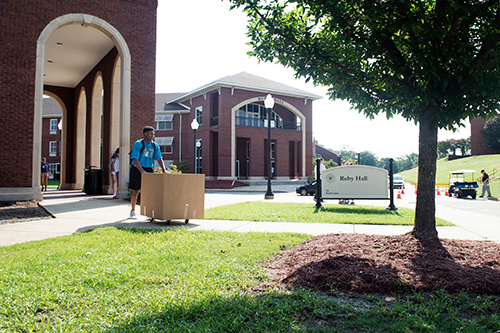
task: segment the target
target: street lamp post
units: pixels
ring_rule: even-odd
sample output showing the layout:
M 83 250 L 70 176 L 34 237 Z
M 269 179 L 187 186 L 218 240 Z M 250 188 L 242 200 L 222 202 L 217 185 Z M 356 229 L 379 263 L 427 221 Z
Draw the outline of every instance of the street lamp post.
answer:
M 194 173 L 197 174 L 197 156 L 196 138 L 196 134 L 199 127 L 199 123 L 197 121 L 195 117 L 191 123 L 191 127 L 193 131 L 194 137 Z
M 271 178 L 272 176 L 271 167 L 271 115 L 272 109 L 274 105 L 274 100 L 271 94 L 268 94 L 264 102 L 265 107 L 267 110 L 267 114 L 268 136 L 268 154 L 267 177 L 268 175 L 267 182 L 267 191 L 265 194 L 265 199 L 274 199 L 274 195 L 271 188 Z

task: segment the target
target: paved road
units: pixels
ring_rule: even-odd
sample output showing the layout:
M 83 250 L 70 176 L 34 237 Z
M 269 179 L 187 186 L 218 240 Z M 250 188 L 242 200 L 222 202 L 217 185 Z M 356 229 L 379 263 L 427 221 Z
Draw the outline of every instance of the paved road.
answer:
M 149 223 L 147 217 L 140 216 L 138 220 L 128 220 L 130 203 L 123 200 L 114 200 L 109 196 L 87 196 L 80 191 L 62 191 L 50 190 L 44 194 L 45 198 L 42 204 L 58 218 L 24 223 L 0 225 L 0 246 L 4 246 L 29 241 L 67 235 L 97 227 L 108 226 L 146 228 L 174 228 L 185 227 L 198 230 L 227 230 L 243 232 L 250 231 L 277 232 L 283 231 L 305 233 L 316 235 L 328 233 L 355 233 L 392 235 L 410 232 L 413 226 L 394 226 L 331 224 L 285 223 L 271 222 L 191 220 L 187 226 L 181 222 L 173 222 L 169 227 L 164 223 Z M 436 215 L 457 225 L 459 227 L 437 227 L 440 238 L 447 238 L 500 241 L 500 202 L 491 200 L 479 199 L 475 200 L 451 198 L 442 195 L 436 197 Z M 205 194 L 205 208 L 248 201 L 270 201 L 264 199 L 265 186 L 255 186 L 230 192 L 210 191 Z M 310 203 L 312 209 L 315 203 L 310 195 L 305 197 L 296 194 L 293 186 L 274 186 L 275 195 L 274 202 Z M 394 200 L 397 207 L 414 208 L 416 199 L 413 189 L 408 188 L 402 198 Z M 389 200 L 356 200 L 356 205 L 374 205 L 388 207 Z M 336 203 L 336 201 L 326 201 L 326 203 Z

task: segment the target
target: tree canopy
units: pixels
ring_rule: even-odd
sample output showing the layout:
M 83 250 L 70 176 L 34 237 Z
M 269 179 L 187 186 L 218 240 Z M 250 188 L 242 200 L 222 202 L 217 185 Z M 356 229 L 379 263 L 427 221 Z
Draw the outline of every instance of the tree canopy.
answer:
M 251 39 L 252 55 L 263 61 L 277 62 L 294 70 L 297 78 L 312 80 L 314 84 L 327 86 L 329 98 L 347 100 L 360 112 L 371 118 L 384 111 L 389 119 L 396 113 L 419 124 L 419 180 L 414 233 L 417 237 L 436 239 L 434 193 L 437 151 L 437 128 L 453 129 L 461 125 L 464 119 L 481 116 L 496 115 L 500 96 L 499 82 L 500 38 L 500 3 L 496 1 L 473 0 L 469 1 L 439 0 L 414 1 L 402 0 L 372 1 L 368 0 L 230 0 L 233 8 L 243 8 L 249 17 L 248 35 Z

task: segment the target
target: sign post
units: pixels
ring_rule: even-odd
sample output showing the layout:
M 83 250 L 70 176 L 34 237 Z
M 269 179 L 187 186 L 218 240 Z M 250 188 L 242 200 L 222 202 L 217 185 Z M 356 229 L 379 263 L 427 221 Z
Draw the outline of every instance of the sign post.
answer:
M 390 210 L 395 210 L 399 209 L 394 205 L 394 198 L 393 179 L 393 163 L 394 161 L 391 157 L 389 160 L 389 181 L 390 205 L 385 209 Z
M 322 195 L 322 185 L 321 164 L 321 159 L 317 157 L 316 162 L 316 176 L 317 174 L 316 181 L 316 195 L 315 193 L 316 204 L 313 208 L 320 209 L 326 209 L 321 205 Z

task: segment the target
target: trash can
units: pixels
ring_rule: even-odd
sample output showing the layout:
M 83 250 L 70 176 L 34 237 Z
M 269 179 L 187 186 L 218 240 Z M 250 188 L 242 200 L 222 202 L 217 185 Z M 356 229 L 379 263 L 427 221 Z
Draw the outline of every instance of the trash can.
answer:
M 87 194 L 102 194 L 102 180 L 103 170 L 101 169 L 92 169 L 92 167 L 85 169 L 84 182 L 84 192 Z

